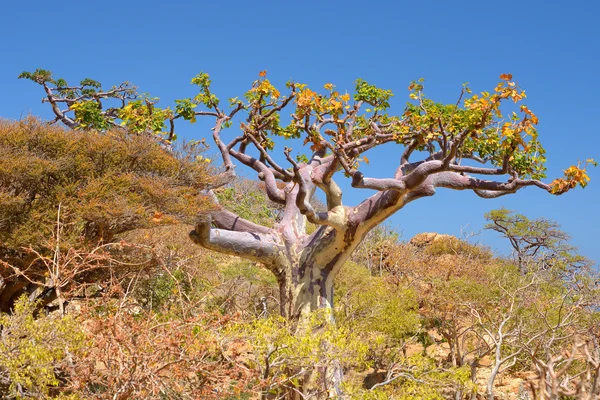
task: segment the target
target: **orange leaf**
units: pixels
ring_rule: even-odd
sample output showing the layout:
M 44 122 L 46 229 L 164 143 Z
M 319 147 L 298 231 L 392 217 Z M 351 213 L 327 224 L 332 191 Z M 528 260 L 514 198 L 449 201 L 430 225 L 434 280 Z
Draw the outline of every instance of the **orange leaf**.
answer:
M 160 222 L 163 216 L 163 213 L 159 212 L 155 212 L 153 217 L 152 220 L 153 222 L 158 223 Z
M 320 142 L 316 143 L 313 142 L 313 145 L 310 146 L 311 151 L 315 152 L 319 151 L 325 147 L 322 143 L 322 142 L 318 141 Z
M 259 74 L 260 77 L 265 77 L 267 73 L 267 70 L 262 70 L 264 71 L 260 71 Z
M 500 77 L 500 79 L 505 80 L 507 81 L 512 79 L 512 74 L 501 74 Z

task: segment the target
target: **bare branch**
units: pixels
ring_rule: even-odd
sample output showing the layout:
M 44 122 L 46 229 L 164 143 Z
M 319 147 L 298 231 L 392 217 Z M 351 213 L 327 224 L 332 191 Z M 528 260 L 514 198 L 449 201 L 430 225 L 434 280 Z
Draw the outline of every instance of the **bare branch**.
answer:
M 552 187 L 538 180 L 531 179 L 529 180 L 524 180 L 516 178 L 512 179 L 507 182 L 503 182 L 483 180 L 464 175 L 454 172 L 444 172 L 434 175 L 435 187 L 443 187 L 458 190 L 473 190 L 481 197 L 489 198 L 498 197 L 502 195 L 515 192 L 523 187 L 530 186 L 535 186 L 550 192 Z
M 258 160 L 252 157 L 237 151 L 230 149 L 228 153 L 239 161 L 255 170 L 258 174 L 259 179 L 265 182 L 267 194 L 270 200 L 280 204 L 285 204 L 285 195 L 283 191 L 277 187 L 277 183 L 275 173 L 279 174 L 277 171 L 274 171 Z M 277 177 L 281 178 L 280 175 Z
M 325 193 L 327 201 L 328 210 L 332 210 L 334 208 L 342 205 L 342 192 L 340 188 L 332 178 L 334 174 L 339 168 L 340 164 L 338 159 L 332 156 L 329 161 L 314 167 L 311 177 L 313 183 Z M 320 158 L 317 162 L 321 162 Z
M 240 232 L 211 228 L 212 220 L 211 215 L 206 218 L 198 220 L 193 231 L 190 232 L 189 236 L 193 242 L 211 250 L 226 254 L 238 256 L 248 259 L 267 264 L 272 264 L 277 262 L 281 256 L 281 252 L 283 248 L 279 243 L 277 236 L 268 234 L 261 234 L 245 232 Z
M 219 228 L 231 231 L 256 233 L 263 234 L 268 234 L 272 233 L 272 230 L 261 225 L 251 222 L 228 210 L 222 208 L 210 212 L 214 224 Z M 220 204 L 215 194 L 211 189 L 203 193 L 216 205 L 220 207 Z
M 282 180 L 287 181 L 291 181 L 293 175 L 288 171 L 279 166 L 272 158 L 265 149 L 251 133 L 246 132 L 245 138 L 251 142 L 257 149 L 261 155 L 262 158 L 274 169 L 282 176 Z
M 305 168 L 301 168 L 298 163 L 296 163 L 290 155 L 291 149 L 286 148 L 285 154 L 288 161 L 292 164 L 294 172 L 294 181 L 297 184 L 296 205 L 301 214 L 305 216 L 309 222 L 320 225 L 338 226 L 341 227 L 344 221 L 334 218 L 330 218 L 336 213 L 328 212 L 316 212 L 311 204 L 309 200 L 314 190 L 309 185 L 309 178 L 304 176 L 310 173 L 312 170 Z
M 44 89 L 47 94 L 47 98 L 56 117 L 67 126 L 72 129 L 75 129 L 80 126 L 72 119 L 64 114 L 59 108 L 54 95 L 51 88 L 48 87 L 46 83 L 41 84 L 44 88 Z

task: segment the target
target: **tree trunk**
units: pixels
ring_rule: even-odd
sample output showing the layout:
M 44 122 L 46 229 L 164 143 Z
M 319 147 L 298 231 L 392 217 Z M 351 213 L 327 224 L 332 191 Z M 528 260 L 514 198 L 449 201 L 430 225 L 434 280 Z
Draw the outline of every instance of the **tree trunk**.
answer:
M 494 384 L 496 377 L 498 374 L 500 366 L 498 362 L 496 362 L 490 373 L 490 376 L 488 377 L 487 388 L 487 394 L 488 400 L 494 400 Z
M 296 333 L 300 335 L 312 333 L 306 330 L 320 329 L 310 325 L 310 315 L 316 311 L 325 312 L 325 323 L 334 323 L 333 310 L 333 285 L 335 276 L 340 268 L 344 258 L 342 253 L 332 255 L 322 251 L 313 251 L 308 256 L 290 257 L 291 260 L 297 261 L 286 266 L 278 275 L 280 294 L 280 306 L 281 314 L 292 321 L 295 325 Z M 324 366 L 320 366 L 308 371 L 302 382 L 301 391 L 304 399 L 315 399 L 344 398 L 341 386 L 343 379 L 343 368 L 335 361 Z M 316 261 L 331 260 L 322 264 Z M 328 346 L 324 342 L 322 346 Z M 306 250 L 301 254 L 306 254 Z
M 282 315 L 297 322 L 301 321 L 313 311 L 322 310 L 332 310 L 333 306 L 333 281 L 334 277 L 331 269 L 316 265 L 302 265 L 298 264 L 290 268 L 283 274 L 279 277 L 281 312 Z
M 470 364 L 471 376 L 471 380 L 473 384 L 473 390 L 472 388 L 470 399 L 472 400 L 476 400 L 478 391 L 477 373 L 477 369 L 479 365 L 479 360 L 473 360 Z

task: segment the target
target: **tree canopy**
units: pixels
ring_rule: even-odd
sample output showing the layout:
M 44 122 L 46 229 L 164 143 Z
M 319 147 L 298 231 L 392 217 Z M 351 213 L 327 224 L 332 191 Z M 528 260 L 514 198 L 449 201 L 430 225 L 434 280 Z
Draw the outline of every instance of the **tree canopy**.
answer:
M 103 91 L 100 82 L 87 78 L 72 87 L 63 78 L 55 79 L 51 71 L 40 69 L 33 72 L 23 72 L 19 77 L 41 84 L 57 120 L 74 129 L 107 129 L 111 127 L 121 127 L 133 133 L 153 133 L 171 141 L 176 138 L 174 121 L 181 118 L 193 122 L 201 115 L 215 118 L 214 137 L 226 169 L 233 169 L 231 158 L 256 170 L 264 180 L 301 181 L 295 171 L 309 159 L 301 155 L 294 161 L 290 156 L 291 149 L 283 149 L 292 168 L 280 167 L 269 154 L 275 147 L 274 137 L 302 138 L 315 154 L 329 153 L 335 160 L 333 171 L 342 170 L 351 177 L 353 186 L 377 190 L 392 189 L 412 189 L 422 183 L 423 177 L 438 174 L 436 186 L 473 190 L 481 196 L 490 197 L 513 192 L 521 187 L 535 185 L 554 194 L 561 194 L 578 185 L 585 187 L 590 180 L 584 168 L 594 160 L 590 159 L 567 168 L 563 177 L 544 185 L 539 179 L 545 178 L 545 151 L 537 136 L 538 117 L 523 103 L 527 93 L 513 79 L 512 74 L 502 74 L 493 91 L 474 94 L 465 83 L 455 103 L 447 104 L 436 102 L 425 95 L 423 79 L 411 82 L 408 87 L 410 100 L 401 114 L 394 115 L 389 112 L 391 91 L 378 88 L 361 79 L 356 79 L 354 95 L 339 93 L 331 83 L 324 84 L 324 91 L 316 91 L 303 84 L 291 81 L 286 83 L 287 94 L 283 94 L 267 78 L 264 70 L 242 98 L 228 98 L 228 107 L 223 107 L 216 95 L 211 92 L 211 81 L 208 74 L 200 73 L 190 81 L 199 88 L 196 97 L 177 100 L 173 109 L 156 107 L 158 99 L 140 94 L 128 81 Z M 387 141 L 404 145 L 399 168 L 392 180 L 367 178 L 360 171 L 360 163 L 369 163 L 362 153 Z M 240 124 L 241 135 L 226 141 L 221 138 L 221 130 L 230 126 L 240 111 L 246 111 L 246 120 Z M 420 155 L 427 153 L 422 166 L 409 178 L 409 160 L 414 153 Z M 509 177 L 508 182 L 493 182 L 472 177 L 462 178 L 466 174 L 485 176 L 504 175 Z M 255 147 L 260 159 L 253 163 L 245 153 L 247 146 Z M 284 109 L 292 109 L 291 121 L 281 117 Z M 270 196 L 277 198 L 277 188 L 269 187 Z M 110 106 L 104 103 L 114 99 Z

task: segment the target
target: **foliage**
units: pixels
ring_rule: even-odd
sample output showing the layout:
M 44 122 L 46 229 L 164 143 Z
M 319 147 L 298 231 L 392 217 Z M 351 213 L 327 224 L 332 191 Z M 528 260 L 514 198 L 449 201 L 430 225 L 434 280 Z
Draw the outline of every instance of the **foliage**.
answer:
M 304 144 L 310 143 L 313 151 L 326 148 L 336 156 L 347 175 L 354 177 L 361 162 L 369 163 L 361 154 L 379 143 L 394 142 L 405 145 L 407 158 L 415 150 L 441 153 L 444 158 L 449 157 L 456 166 L 445 168 L 456 172 L 492 175 L 512 174 L 514 180 L 530 179 L 526 184 L 540 186 L 554 194 L 561 194 L 577 186 L 585 187 L 590 182 L 585 167 L 597 164 L 592 158 L 566 169 L 564 178 L 556 179 L 548 186 L 535 181 L 545 177 L 545 151 L 538 139 L 538 117 L 523 102 L 527 95 L 510 74 L 502 74 L 493 91 L 476 94 L 464 83 L 457 102 L 449 104 L 437 103 L 425 95 L 423 78 L 408 85 L 410 99 L 401 115 L 388 114 L 392 92 L 373 85 L 360 78 L 355 81 L 354 105 L 350 103 L 350 94 L 340 94 L 330 82 L 324 85 L 325 93 L 321 94 L 303 84 L 290 81 L 285 86 L 292 91 L 285 97 L 266 77 L 266 72 L 262 71 L 250 90 L 244 94 L 245 101 L 236 98 L 228 99 L 232 110 L 228 115 L 219 108 L 220 101 L 211 91 L 211 79 L 206 72 L 199 73 L 190 81 L 200 89 L 195 98 L 176 99 L 174 110 L 155 107 L 158 99 L 141 95 L 127 82 L 103 92 L 99 82 L 86 78 L 77 86 L 70 87 L 64 79 L 54 79 L 51 71 L 39 69 L 33 72 L 23 72 L 19 77 L 42 85 L 57 118 L 72 128 L 89 128 L 105 130 L 112 126 L 122 126 L 132 133 L 168 134 L 168 141 L 175 139 L 174 122 L 178 117 L 195 123 L 197 115 L 217 117 L 217 137 L 222 126 L 229 127 L 233 116 L 242 109 L 247 110 L 251 118 L 240 126 L 245 134 L 263 155 L 275 147 L 274 137 L 295 138 L 304 137 Z M 295 107 L 289 125 L 282 126 L 280 112 L 293 101 Z M 476 161 L 488 166 L 483 169 L 461 164 L 463 159 Z M 58 106 L 64 102 L 75 115 L 72 119 Z M 102 99 L 119 100 L 113 107 L 103 106 Z M 272 165 L 275 171 L 282 173 L 281 167 Z M 196 110 L 201 104 L 207 111 Z M 171 131 L 165 132 L 168 123 Z
M 184 320 L 162 318 L 154 313 L 142 313 L 135 316 L 119 308 L 113 309 L 88 321 L 85 330 L 91 345 L 85 355 L 75 360 L 77 369 L 70 376 L 70 388 L 85 398 L 151 399 L 203 397 L 211 400 L 246 393 L 253 380 L 253 373 L 241 367 L 240 356 L 235 349 L 220 346 L 218 333 L 231 318 L 214 314 L 200 314 Z
M 338 294 L 338 304 L 335 315 L 336 320 L 341 326 L 345 326 L 354 331 L 375 333 L 379 332 L 396 344 L 411 336 L 419 330 L 420 320 L 417 310 L 418 306 L 414 291 L 408 288 L 399 288 L 389 284 L 380 278 L 370 276 L 368 271 L 362 266 L 349 262 L 344 265 L 340 278 L 336 282 L 335 290 Z
M 35 304 L 30 302 L 26 296 L 22 296 L 15 304 L 12 315 L 0 313 L 0 388 L 7 398 L 21 398 L 27 396 L 36 397 L 49 396 L 50 388 L 60 385 L 60 370 L 73 370 L 73 358 L 81 354 L 87 342 L 82 332 L 79 328 L 79 323 L 71 316 L 62 317 L 52 316 L 34 316 Z
M 243 218 L 262 225 L 271 226 L 279 218 L 279 214 L 282 210 L 281 206 L 269 200 L 263 189 L 253 181 L 240 179 L 235 181 L 230 185 L 221 189 L 217 190 L 217 196 L 222 206 L 227 209 L 232 211 Z
M 187 146 L 180 157 L 166 151 L 151 139 L 127 135 L 118 131 L 102 133 L 84 132 L 70 132 L 50 126 L 32 118 L 19 122 L 0 121 L 0 197 L 9 207 L 0 209 L 0 253 L 33 245 L 37 249 L 54 232 L 60 204 L 62 229 L 61 240 L 65 246 L 77 244 L 82 240 L 98 239 L 109 240 L 116 234 L 140 227 L 190 220 L 207 206 L 198 198 L 197 192 L 209 182 L 208 170 L 205 163 L 195 161 L 194 156 L 202 149 L 197 146 Z
M 577 166 L 574 165 L 564 170 L 564 178 L 560 178 L 555 180 L 551 183 L 552 187 L 552 193 L 558 194 L 563 193 L 579 185 L 583 188 L 586 187 L 590 180 L 586 170 L 588 165 L 597 166 L 597 162 L 592 159 L 587 159 L 584 163 L 578 162 Z
M 277 316 L 256 319 L 250 322 L 232 325 L 228 333 L 229 339 L 234 341 L 241 340 L 251 344 L 251 351 L 252 357 L 250 366 L 260 373 L 263 393 L 274 394 L 300 387 L 314 369 L 322 374 L 327 373 L 327 368 L 364 366 L 367 345 L 351 330 L 342 326 L 338 327 L 328 322 L 329 314 L 324 312 L 311 314 L 309 319 L 302 327 L 297 330 L 284 318 Z
M 387 370 L 383 373 L 384 381 L 380 382 L 369 388 L 353 386 L 351 383 L 346 386 L 347 391 L 351 398 L 370 400 L 387 399 L 397 399 L 401 400 L 416 399 L 443 400 L 451 397 L 455 399 L 457 392 L 461 397 L 463 393 L 468 394 L 475 390 L 469 369 L 464 367 L 456 368 L 440 368 L 433 358 L 420 354 L 416 354 L 408 357 L 402 356 Z
M 328 315 L 316 313 L 300 329 L 276 314 L 277 303 L 267 299 L 266 314 L 260 298 L 276 295 L 278 288 L 272 276 L 259 265 L 186 246 L 186 227 L 158 225 L 153 228 L 130 232 L 124 238 L 153 248 L 155 269 L 140 272 L 106 286 L 97 295 L 76 301 L 66 309 L 70 314 L 79 309 L 78 326 L 71 317 L 48 316 L 23 318 L 20 306 L 35 307 L 24 300 L 12 316 L 4 316 L 0 323 L 31 327 L 9 337 L 30 344 L 25 338 L 34 334 L 63 335 L 61 340 L 34 342 L 47 350 L 30 353 L 36 362 L 49 366 L 33 385 L 48 396 L 71 396 L 75 398 L 184 398 L 200 395 L 208 399 L 274 397 L 302 388 L 313 370 L 321 378 L 338 363 L 345 371 L 344 392 L 355 399 L 424 399 L 469 398 L 472 392 L 483 393 L 480 366 L 475 362 L 493 354 L 494 345 L 490 338 L 498 332 L 500 322 L 509 317 L 503 328 L 502 357 L 518 352 L 503 365 L 502 377 L 516 379 L 513 371 L 532 370 L 553 361 L 554 369 L 540 369 L 550 377 L 569 363 L 568 392 L 589 393 L 593 380 L 575 378 L 581 371 L 593 378 L 595 373 L 594 331 L 597 321 L 593 271 L 577 268 L 577 274 L 565 275 L 559 267 L 523 274 L 515 263 L 494 257 L 488 250 L 451 237 L 437 236 L 403 243 L 382 234 L 387 259 L 381 274 L 371 275 L 366 265 L 348 261 L 336 279 L 335 326 L 327 322 Z M 530 374 L 528 386 L 538 391 L 548 381 Z M 4 372 L 14 367 L 15 357 L 0 360 Z M 69 357 L 58 345 L 75 337 L 80 345 L 68 344 Z M 577 356 L 556 361 L 566 351 Z M 479 382 L 472 374 L 473 364 L 479 373 Z M 564 383 L 566 375 L 557 375 L 554 379 Z M 68 323 L 65 329 L 48 330 Z M 45 352 L 59 355 L 49 359 Z M 588 362 L 585 348 L 592 358 Z
M 381 225 L 368 232 L 358 248 L 353 252 L 351 260 L 361 265 L 366 266 L 370 273 L 374 274 L 378 271 L 379 275 L 391 260 L 390 257 L 390 251 L 398 245 L 399 235 L 395 230 L 385 225 Z
M 174 131 L 166 132 L 166 122 L 175 116 L 169 108 L 162 109 L 156 106 L 159 99 L 139 94 L 136 87 L 126 82 L 104 91 L 100 82 L 87 78 L 81 81 L 78 86 L 71 86 L 62 78 L 54 79 L 52 72 L 47 70 L 38 69 L 34 72 L 24 72 L 19 75 L 19 79 L 28 79 L 43 86 L 47 96 L 43 101 L 51 103 L 56 115 L 56 120 L 60 120 L 70 127 L 76 129 L 91 129 L 102 131 L 121 126 L 126 128 L 128 132 L 138 134 L 149 133 L 167 136 L 169 140 L 175 139 Z M 58 107 L 63 103 L 67 105 L 67 110 L 60 111 Z M 67 116 L 67 112 L 73 112 L 73 118 Z M 109 102 L 111 107 L 105 107 L 104 101 Z

